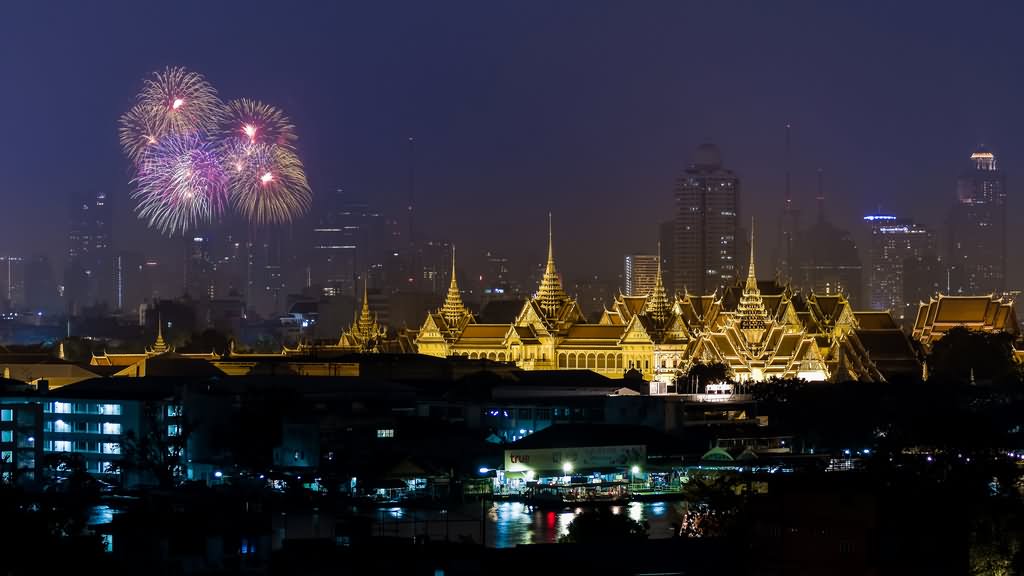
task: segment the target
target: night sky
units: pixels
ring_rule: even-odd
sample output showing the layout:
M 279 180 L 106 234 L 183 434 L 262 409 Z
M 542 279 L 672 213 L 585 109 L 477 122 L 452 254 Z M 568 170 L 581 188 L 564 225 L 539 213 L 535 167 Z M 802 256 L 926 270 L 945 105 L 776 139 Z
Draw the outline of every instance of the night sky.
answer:
M 0 7 L 0 108 L 4 113 L 0 145 L 1 253 L 48 252 L 60 274 L 71 192 L 107 190 L 116 200 L 114 247 L 165 251 L 168 243 L 133 219 L 127 165 L 118 146 L 116 123 L 149 72 L 177 64 L 205 74 L 225 98 L 251 96 L 285 108 L 296 124 L 311 186 L 318 195 L 339 187 L 393 209 L 407 195 L 408 136 L 416 136 L 419 210 L 424 236 L 445 237 L 460 245 L 503 250 L 515 258 L 543 258 L 547 211 L 554 212 L 557 259 L 569 280 L 588 271 L 617 273 L 624 252 L 654 250 L 657 223 L 671 215 L 673 179 L 689 162 L 694 148 L 708 138 L 720 145 L 725 163 L 743 178 L 742 214 L 774 223 L 783 200 L 785 123 L 793 124 L 793 192 L 810 220 L 817 167 L 824 169 L 831 219 L 843 228 L 861 228 L 858 217 L 879 207 L 940 226 L 972 147 L 983 142 L 994 150 L 1008 175 L 1012 222 L 1024 216 L 1024 89 L 1021 3 L 852 2 L 360 2 L 65 2 L 21 0 Z M 1010 284 L 1020 288 L 1024 273 L 1014 257 L 1018 232 L 1011 234 Z M 769 267 L 774 233 L 764 232 L 758 264 Z

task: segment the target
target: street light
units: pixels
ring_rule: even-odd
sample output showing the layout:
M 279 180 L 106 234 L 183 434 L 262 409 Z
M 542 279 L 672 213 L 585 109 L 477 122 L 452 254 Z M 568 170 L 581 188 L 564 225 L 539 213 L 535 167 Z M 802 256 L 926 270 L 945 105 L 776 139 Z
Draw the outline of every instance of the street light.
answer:
M 481 474 L 485 474 L 490 471 L 490 469 L 486 467 L 480 467 L 479 469 L 479 473 Z
M 640 470 L 639 466 L 635 465 L 633 465 L 631 469 L 632 474 L 636 475 L 637 474 L 641 471 Z
M 573 466 L 571 462 L 564 462 L 562 465 L 562 469 L 565 474 L 571 474 L 573 470 Z

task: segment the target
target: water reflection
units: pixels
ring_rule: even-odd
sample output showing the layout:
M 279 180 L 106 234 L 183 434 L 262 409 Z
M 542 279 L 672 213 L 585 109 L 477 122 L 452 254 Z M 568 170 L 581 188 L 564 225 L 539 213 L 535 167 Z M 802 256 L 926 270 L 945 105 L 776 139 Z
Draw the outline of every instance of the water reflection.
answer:
M 525 544 L 554 543 L 568 531 L 568 526 L 576 516 L 584 511 L 582 507 L 553 510 L 533 507 L 517 502 L 486 503 L 482 505 L 474 504 L 459 510 L 415 510 L 398 507 L 379 509 L 372 519 L 374 535 L 410 538 L 429 538 L 433 540 L 471 540 L 478 543 L 483 537 L 490 547 L 505 548 Z M 614 514 L 625 514 L 633 520 L 648 523 L 650 538 L 670 538 L 673 534 L 673 524 L 678 525 L 684 508 L 681 502 L 633 502 L 625 506 L 609 506 L 609 511 Z M 481 517 L 485 522 L 481 528 Z

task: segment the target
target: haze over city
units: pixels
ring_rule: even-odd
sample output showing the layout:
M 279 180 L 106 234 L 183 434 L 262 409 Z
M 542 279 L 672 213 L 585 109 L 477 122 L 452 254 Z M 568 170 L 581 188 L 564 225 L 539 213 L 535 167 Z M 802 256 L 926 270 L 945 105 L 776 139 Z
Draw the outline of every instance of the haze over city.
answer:
M 176 3 L 156 17 L 148 6 L 115 1 L 94 6 L 21 4 L 9 7 L 1 27 L 6 85 L 0 104 L 8 113 L 0 167 L 5 177 L 0 193 L 11 215 L 0 232 L 0 247 L 19 255 L 44 250 L 58 267 L 65 251 L 66 206 L 72 193 L 106 192 L 115 207 L 113 247 L 143 247 L 179 267 L 178 249 L 148 230 L 133 216 L 127 165 L 119 154 L 115 124 L 147 73 L 165 66 L 184 66 L 203 74 L 226 94 L 249 94 L 285 108 L 299 128 L 301 150 L 318 208 L 337 187 L 388 210 L 400 210 L 408 194 L 409 137 L 414 135 L 418 221 L 425 231 L 455 243 L 501 251 L 523 268 L 543 259 L 546 212 L 554 212 L 558 249 L 567 278 L 620 272 L 623 252 L 653 252 L 659 215 L 673 209 L 673 180 L 691 162 L 694 148 L 707 139 L 721 147 L 725 165 L 742 177 L 742 213 L 765 218 L 762 264 L 767 270 L 777 234 L 769 234 L 782 202 L 785 166 L 784 125 L 792 124 L 792 190 L 806 217 L 812 212 L 816 169 L 822 168 L 830 214 L 837 225 L 865 238 L 858 217 L 881 208 L 940 228 L 972 149 L 983 143 L 999 154 L 1000 166 L 1011 178 L 1024 171 L 1020 102 L 1024 88 L 1014 62 L 1022 43 L 1012 28 L 1019 7 L 1011 2 L 972 7 L 956 3 L 911 4 L 867 3 L 646 3 L 638 7 L 603 1 L 580 6 L 378 3 L 370 5 L 308 4 L 283 9 L 274 3 Z M 316 221 L 309 215 L 292 225 L 299 237 Z M 479 250 L 465 250 L 467 267 L 480 265 Z M 1011 218 L 1024 216 L 1021 202 L 1009 202 Z M 1016 285 L 1024 279 L 1012 264 L 1009 279 Z M 616 233 L 596 233 L 611 221 Z

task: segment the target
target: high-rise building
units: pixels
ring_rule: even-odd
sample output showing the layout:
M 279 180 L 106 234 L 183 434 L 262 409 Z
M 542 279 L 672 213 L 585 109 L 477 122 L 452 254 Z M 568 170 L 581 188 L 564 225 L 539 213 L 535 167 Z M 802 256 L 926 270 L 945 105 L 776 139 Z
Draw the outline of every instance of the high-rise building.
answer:
M 111 229 L 111 210 L 105 193 L 101 192 L 94 195 L 75 195 L 71 208 L 67 266 L 65 272 L 65 297 L 70 313 L 77 314 L 83 306 L 103 301 L 111 305 L 114 301 L 114 273 L 110 251 Z
M 670 220 L 661 223 L 659 226 L 659 244 L 661 248 L 661 260 L 663 284 L 667 294 L 672 295 L 675 293 L 674 279 L 674 264 L 673 259 L 674 255 L 675 229 L 675 220 Z
M 356 278 L 366 270 L 385 261 L 385 251 L 387 247 L 384 237 L 385 231 L 381 214 L 371 208 L 369 204 L 352 199 L 339 188 L 327 201 L 328 205 L 314 229 L 313 260 L 310 265 L 310 285 L 319 286 L 324 296 L 349 295 L 356 296 Z
M 419 277 L 418 290 L 424 292 L 436 295 L 440 295 L 445 292 L 450 282 L 451 268 L 451 243 L 443 240 L 422 241 L 418 247 L 420 258 L 421 273 Z
M 816 222 L 810 227 L 802 232 L 795 254 L 794 262 L 799 264 L 793 279 L 794 284 L 806 293 L 826 294 L 844 294 L 854 306 L 860 305 L 863 287 L 862 264 L 856 243 L 848 232 L 833 225 L 827 217 L 825 210 L 825 199 L 821 171 L 818 175 L 817 212 Z
M 659 256 L 655 254 L 629 254 L 624 257 L 624 291 L 626 296 L 646 296 L 653 291 L 658 272 Z
M 972 168 L 958 179 L 956 200 L 950 214 L 949 223 L 949 264 L 953 270 L 952 287 L 957 293 L 974 294 L 1000 292 L 1005 289 L 1006 267 L 1006 208 L 1007 195 L 1005 174 L 998 169 L 995 154 L 984 148 L 979 148 L 970 157 Z
M 790 140 L 791 124 L 785 124 L 785 175 L 783 204 L 779 219 L 779 237 L 776 253 L 777 277 L 784 284 L 797 280 L 798 273 L 801 269 L 800 254 L 800 213 L 793 202 L 791 186 L 791 151 Z
M 0 256 L 0 301 L 5 301 L 12 310 L 22 310 L 25 305 L 25 268 L 26 263 L 23 258 L 14 256 Z
M 37 313 L 51 313 L 60 310 L 60 295 L 49 259 L 45 256 L 38 255 L 32 257 L 27 263 L 25 275 L 25 298 L 27 310 Z
M 675 192 L 676 205 L 675 236 L 673 260 L 675 290 L 699 294 L 706 294 L 734 284 L 737 279 L 737 269 L 739 226 L 739 197 L 740 181 L 732 171 L 723 168 L 719 149 L 714 144 L 706 143 L 697 148 L 693 163 L 677 180 Z
M 905 279 L 905 266 L 908 261 L 916 261 L 935 255 L 935 239 L 930 231 L 908 219 L 886 214 L 864 216 L 864 221 L 870 226 L 871 238 L 870 257 L 871 263 L 868 278 L 868 291 L 871 309 L 889 309 L 897 320 L 903 322 L 914 317 L 918 305 L 917 301 L 908 301 L 904 293 Z
M 216 296 L 216 287 L 214 281 L 214 264 L 212 252 L 212 239 L 210 235 L 198 233 L 187 239 L 185 259 L 184 286 L 184 293 L 198 301 L 210 301 Z
M 137 311 L 140 305 L 147 301 L 149 297 L 145 284 L 144 266 L 146 261 L 141 254 L 135 252 L 121 251 L 116 254 L 113 260 L 114 272 L 115 294 L 114 306 L 116 310 L 127 312 L 132 311 Z

